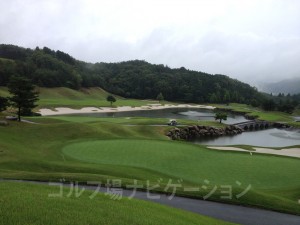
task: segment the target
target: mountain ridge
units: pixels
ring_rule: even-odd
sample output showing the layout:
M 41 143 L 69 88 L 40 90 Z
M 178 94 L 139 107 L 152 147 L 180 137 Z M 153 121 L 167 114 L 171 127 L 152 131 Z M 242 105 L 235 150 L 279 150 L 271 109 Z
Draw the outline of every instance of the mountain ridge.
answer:
M 294 77 L 296 78 L 285 79 L 278 82 L 266 83 L 262 84 L 260 89 L 265 92 L 276 94 L 282 93 L 285 94 L 299 94 L 300 92 L 300 77 Z
M 260 94 L 254 87 L 225 75 L 218 74 L 214 75 L 198 71 L 189 70 L 183 67 L 173 69 L 161 64 L 152 64 L 142 60 L 133 60 L 115 63 L 107 63 L 103 62 L 95 63 L 89 63 L 77 60 L 68 54 L 58 50 L 54 51 L 46 47 L 42 49 L 38 48 L 34 49 L 24 48 L 18 46 L 0 44 L 0 86 L 6 86 L 11 76 L 18 74 L 28 77 L 37 85 L 43 87 L 67 87 L 75 89 L 82 87 L 100 87 L 109 92 L 128 98 L 147 99 L 147 98 L 154 99 L 161 92 L 165 99 L 171 101 L 177 101 L 201 103 L 204 102 L 216 103 L 225 102 L 235 102 L 248 103 L 255 99 L 259 100 Z

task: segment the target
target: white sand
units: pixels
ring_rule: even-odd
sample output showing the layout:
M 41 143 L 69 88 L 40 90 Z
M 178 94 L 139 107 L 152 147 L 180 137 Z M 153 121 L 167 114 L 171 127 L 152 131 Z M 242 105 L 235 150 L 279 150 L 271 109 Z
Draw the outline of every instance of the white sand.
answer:
M 110 112 L 122 112 L 129 111 L 150 110 L 155 110 L 171 108 L 195 108 L 200 109 L 198 108 L 208 109 L 212 109 L 216 108 L 212 106 L 198 105 L 191 105 L 185 104 L 175 105 L 165 104 L 167 105 L 155 104 L 149 104 L 140 107 L 136 107 L 124 106 L 114 108 L 108 107 L 103 107 L 99 108 L 95 107 L 86 107 L 79 109 L 74 109 L 62 107 L 55 108 L 55 110 L 53 110 L 45 108 L 39 110 L 38 113 L 39 113 L 43 116 L 59 115 L 70 114 L 91 113 L 96 113 L 101 112 L 105 113 Z
M 254 147 L 252 148 L 256 150 L 254 151 L 249 151 L 241 148 L 233 147 L 223 147 L 217 146 L 219 147 L 213 147 L 211 146 L 207 148 L 218 150 L 240 151 L 254 153 L 261 153 L 277 155 L 288 156 L 293 157 L 300 158 L 300 148 L 294 148 L 275 150 L 277 149 L 266 148 Z
M 287 156 L 295 157 L 300 158 L 300 148 L 293 148 L 277 150 L 272 149 L 268 148 L 253 148 L 257 151 L 256 152 L 269 154 L 273 154 Z

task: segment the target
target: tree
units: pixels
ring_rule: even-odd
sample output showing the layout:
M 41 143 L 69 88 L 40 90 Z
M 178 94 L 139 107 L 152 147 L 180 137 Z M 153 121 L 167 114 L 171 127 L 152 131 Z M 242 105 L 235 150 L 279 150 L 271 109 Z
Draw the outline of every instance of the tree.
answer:
M 4 97 L 1 97 L 0 95 L 0 112 L 4 111 L 4 109 L 5 111 L 8 105 L 8 99 Z
M 229 105 L 230 100 L 231 100 L 229 91 L 227 90 L 226 89 L 223 100 L 224 102 L 225 103 L 227 104 L 225 105 Z
M 272 99 L 267 99 L 265 100 L 264 100 L 262 104 L 262 108 L 267 111 L 272 111 L 276 109 L 276 102 Z
M 290 114 L 293 113 L 294 109 L 295 111 L 296 104 L 291 101 L 289 99 L 285 101 L 284 102 L 280 100 L 280 101 L 277 108 L 278 108 L 278 110 L 283 112 L 290 113 Z
M 55 51 L 46 47 L 41 49 L 37 48 L 34 50 L 22 48 L 16 46 L 0 44 L 0 58 L 9 59 L 13 60 L 0 60 L 0 86 L 7 86 L 10 78 L 14 75 L 18 74 L 31 79 L 35 85 L 47 87 L 69 87 L 78 90 L 81 86 L 86 87 L 101 87 L 110 93 L 128 98 L 147 99 L 156 99 L 157 95 L 162 92 L 164 100 L 197 103 L 201 102 L 226 103 L 230 102 L 249 103 L 249 100 L 255 99 L 261 102 L 260 95 L 255 88 L 249 85 L 220 74 L 211 76 L 210 74 L 189 70 L 184 68 L 172 69 L 163 65 L 154 65 L 144 61 L 136 60 L 117 63 L 88 63 L 76 60 L 71 56 L 59 50 Z
M 209 101 L 211 103 L 217 103 L 217 98 L 215 93 L 214 93 L 210 96 Z
M 215 116 L 215 120 L 219 120 L 221 124 L 222 120 L 227 120 L 227 113 L 221 112 L 217 112 Z
M 253 107 L 259 107 L 260 104 L 259 103 L 256 99 L 252 99 L 250 102 L 250 105 Z
M 164 97 L 161 92 L 160 92 L 157 97 L 157 100 L 160 102 L 164 100 Z
M 25 113 L 31 113 L 31 110 L 35 107 L 36 107 L 35 103 L 38 99 L 38 94 L 35 90 L 35 87 L 30 80 L 24 77 L 19 76 L 16 76 L 12 77 L 8 85 L 8 87 L 9 91 L 12 96 L 8 98 L 11 103 L 13 107 L 17 108 L 18 121 L 21 121 L 21 116 Z
M 112 103 L 115 102 L 116 102 L 116 98 L 112 95 L 108 95 L 106 100 L 111 103 L 111 105 L 112 107 Z

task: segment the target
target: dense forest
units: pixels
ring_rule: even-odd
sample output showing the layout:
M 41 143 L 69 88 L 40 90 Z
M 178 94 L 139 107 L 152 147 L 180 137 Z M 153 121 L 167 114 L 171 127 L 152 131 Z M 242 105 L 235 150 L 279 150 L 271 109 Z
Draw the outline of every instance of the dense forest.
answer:
M 114 94 L 129 98 L 148 99 L 155 99 L 160 92 L 165 100 L 176 101 L 202 103 L 225 103 L 229 102 L 252 103 L 260 104 L 264 97 L 254 87 L 223 75 L 213 75 L 201 72 L 188 70 L 183 67 L 175 69 L 162 65 L 154 65 L 147 62 L 138 60 L 116 63 L 88 63 L 77 60 L 65 53 L 60 51 L 54 51 L 46 47 L 33 49 L 24 48 L 12 45 L 6 45 L 2 44 L 0 47 L 0 86 L 6 86 L 12 76 L 18 74 L 30 78 L 35 85 L 46 87 L 66 87 L 77 89 L 84 87 L 100 87 Z

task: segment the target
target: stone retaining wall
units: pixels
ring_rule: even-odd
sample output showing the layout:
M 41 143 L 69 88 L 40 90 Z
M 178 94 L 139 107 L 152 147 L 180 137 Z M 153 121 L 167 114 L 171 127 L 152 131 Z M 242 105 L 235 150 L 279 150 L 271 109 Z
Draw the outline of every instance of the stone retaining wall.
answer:
M 206 137 L 216 137 L 226 135 L 235 135 L 239 134 L 243 132 L 243 129 L 240 128 L 236 126 L 230 125 L 229 125 L 224 128 L 220 128 L 208 126 L 193 125 L 195 126 L 189 126 L 182 128 L 177 128 L 177 127 L 169 131 L 167 134 L 171 139 L 176 140 L 189 140 Z

